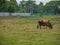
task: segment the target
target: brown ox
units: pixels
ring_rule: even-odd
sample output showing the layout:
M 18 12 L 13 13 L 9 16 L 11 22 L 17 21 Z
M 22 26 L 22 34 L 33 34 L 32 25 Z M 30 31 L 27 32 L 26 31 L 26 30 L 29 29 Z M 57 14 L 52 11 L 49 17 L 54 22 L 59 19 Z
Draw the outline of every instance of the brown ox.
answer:
M 51 25 L 50 20 L 39 20 L 38 23 L 37 27 L 38 29 L 39 25 L 41 30 L 41 26 L 46 26 L 50 28 L 51 30 L 52 28 L 52 23 Z

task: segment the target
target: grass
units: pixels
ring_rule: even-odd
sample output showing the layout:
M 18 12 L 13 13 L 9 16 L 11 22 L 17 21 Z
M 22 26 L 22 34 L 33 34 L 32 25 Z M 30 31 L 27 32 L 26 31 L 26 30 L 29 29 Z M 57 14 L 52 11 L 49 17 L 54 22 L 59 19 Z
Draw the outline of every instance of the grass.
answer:
M 28 18 L 23 17 L 25 18 L 17 17 L 0 17 L 0 45 L 60 45 L 60 23 L 59 19 L 55 20 L 55 18 L 59 18 L 59 16 L 55 16 L 54 18 L 52 15 L 50 18 L 51 20 L 51 17 L 54 19 L 52 19 L 53 29 L 48 29 L 50 28 L 44 29 L 46 27 L 42 27 L 42 29 L 38 29 L 36 28 L 37 24 L 37 21 L 32 18 L 28 17 L 30 18 L 26 17 Z M 48 18 L 48 16 L 45 16 L 45 18 Z M 40 18 L 40 17 L 39 16 L 39 18 Z

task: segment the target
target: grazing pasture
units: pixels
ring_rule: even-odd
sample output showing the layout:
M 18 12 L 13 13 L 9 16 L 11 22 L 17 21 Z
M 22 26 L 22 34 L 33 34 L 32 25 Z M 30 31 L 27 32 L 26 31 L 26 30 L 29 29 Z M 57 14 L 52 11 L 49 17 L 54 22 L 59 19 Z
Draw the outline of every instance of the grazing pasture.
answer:
M 34 17 L 0 17 L 0 45 L 60 45 L 60 16 L 46 16 L 42 18 L 46 18 L 49 19 L 47 18 L 51 19 L 51 22 L 53 26 L 53 29 L 48 29 L 50 28 L 44 29 L 46 28 L 42 26 L 42 29 L 38 29 L 36 28 L 37 26 L 37 20 L 40 19 L 40 17 L 32 18 Z M 37 18 L 38 18 L 39 19 L 37 19 Z

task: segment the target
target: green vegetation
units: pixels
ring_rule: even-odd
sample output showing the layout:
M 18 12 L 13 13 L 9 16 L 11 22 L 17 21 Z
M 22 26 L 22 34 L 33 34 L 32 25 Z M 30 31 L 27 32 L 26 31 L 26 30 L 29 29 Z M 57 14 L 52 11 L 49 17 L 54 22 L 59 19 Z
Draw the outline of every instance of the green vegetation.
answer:
M 60 16 L 50 16 L 50 17 L 48 16 L 43 17 L 46 18 L 46 17 L 50 19 L 53 21 L 51 22 L 53 24 L 53 29 L 49 29 L 49 28 L 45 29 L 45 27 L 42 27 L 42 29 L 38 29 L 36 27 L 37 26 L 37 22 L 36 19 L 32 17 L 30 18 L 30 17 L 0 17 L 0 45 L 60 45 Z M 40 17 L 37 17 L 40 18 Z M 50 18 L 51 17 L 51 18 Z
M 46 4 L 45 6 L 41 1 L 40 4 L 36 4 L 35 1 L 30 0 L 26 1 L 22 0 L 18 6 L 18 2 L 17 4 L 16 0 L 9 0 L 11 1 L 5 0 L 0 0 L 0 12 L 11 12 L 9 13 L 14 12 L 27 13 L 37 14 L 44 15 L 55 15 L 60 14 L 60 1 L 51 1 L 47 3 Z
M 11 16 L 12 17 L 0 17 L 0 45 L 60 45 L 60 16 L 58 16 L 60 13 L 60 1 L 52 1 L 48 2 L 45 6 L 41 1 L 40 4 L 37 5 L 35 2 L 35 1 L 30 0 L 26 1 L 22 0 L 24 1 L 21 1 L 19 5 L 17 4 L 16 0 L 9 0 L 11 1 L 5 0 L 0 0 L 0 12 L 8 12 L 12 13 L 12 12 L 27 13 L 31 13 L 35 16 L 25 17 L 17 17 L 19 16 L 15 17 Z M 45 29 L 45 27 L 42 27 L 42 29 L 38 29 L 36 28 L 37 24 L 37 20 L 42 18 L 47 19 L 51 19 L 51 22 L 53 26 L 53 29 L 48 29 L 50 28 Z M 50 16 L 45 16 L 45 15 L 49 15 Z M 36 15 L 37 14 L 39 15 Z M 54 16 L 51 16 L 52 15 Z

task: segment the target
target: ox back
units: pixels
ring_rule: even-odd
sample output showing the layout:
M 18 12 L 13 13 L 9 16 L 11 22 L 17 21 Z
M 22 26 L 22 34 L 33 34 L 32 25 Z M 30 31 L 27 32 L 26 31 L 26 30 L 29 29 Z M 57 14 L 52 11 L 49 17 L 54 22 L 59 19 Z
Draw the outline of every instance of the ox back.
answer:
M 49 21 L 45 22 L 42 20 L 43 21 L 38 21 L 37 29 L 39 26 L 41 30 L 41 26 L 46 26 L 50 28 L 51 29 L 52 29 L 52 25 Z

